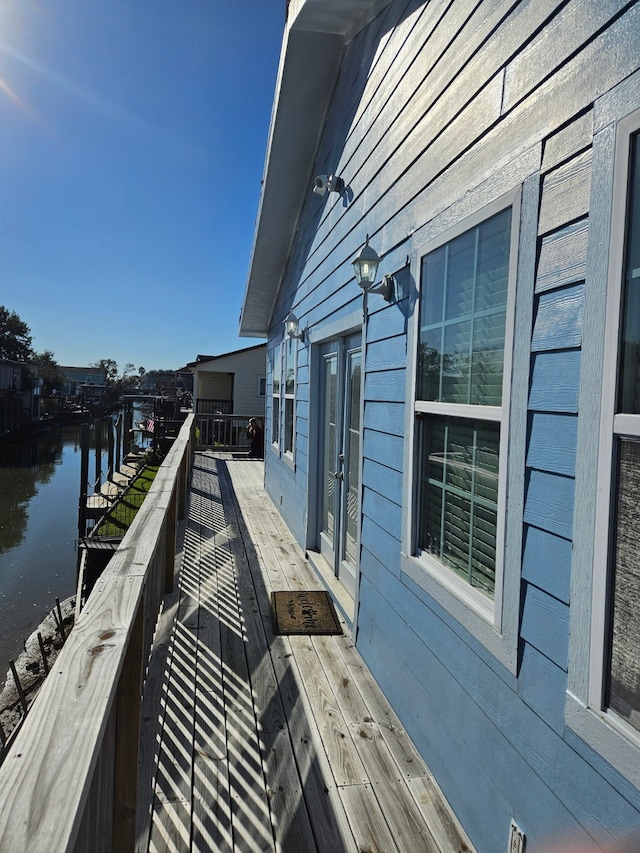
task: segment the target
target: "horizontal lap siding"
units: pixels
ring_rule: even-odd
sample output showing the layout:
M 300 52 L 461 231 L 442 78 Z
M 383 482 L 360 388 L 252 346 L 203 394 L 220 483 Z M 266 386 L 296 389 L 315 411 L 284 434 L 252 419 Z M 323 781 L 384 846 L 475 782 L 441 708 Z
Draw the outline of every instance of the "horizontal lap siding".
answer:
M 628 825 L 634 814 L 633 806 L 601 783 L 599 776 L 554 730 L 558 725 L 557 697 L 550 693 L 538 695 L 531 708 L 503 679 L 481 664 L 470 639 L 444 630 L 440 616 L 405 596 L 401 585 L 385 571 L 377 576 L 375 586 L 363 577 L 361 594 L 371 601 L 361 621 L 361 647 L 366 649 L 370 667 L 386 694 L 394 696 L 394 706 L 417 745 L 429 759 L 429 766 L 436 779 L 445 781 L 447 794 L 459 813 L 459 802 L 473 837 L 484 839 L 478 850 L 503 851 L 510 818 L 505 818 L 505 808 L 527 827 L 545 826 L 547 835 L 571 824 L 577 849 L 589 839 L 580 823 L 593 828 L 596 813 L 604 830 Z M 563 685 L 565 676 L 544 659 L 536 665 L 556 687 Z M 468 801 L 459 790 L 473 778 L 475 793 Z M 518 686 L 526 697 L 530 685 L 526 679 Z M 552 714 L 549 722 L 539 715 L 540 711 Z M 421 653 L 407 654 L 409 647 Z
M 539 223 L 539 260 L 535 286 L 533 327 L 531 348 L 533 369 L 529 405 L 525 500 L 521 638 L 523 663 L 521 696 L 526 700 L 535 692 L 525 686 L 533 671 L 547 670 L 547 678 L 540 682 L 538 705 L 548 708 L 555 728 L 559 727 L 559 714 L 564 705 L 564 690 L 557 691 L 566 678 L 568 649 L 569 585 L 571 566 L 571 540 L 574 520 L 575 474 L 583 314 L 588 232 L 588 207 L 591 167 L 591 148 L 575 156 L 565 147 L 563 161 L 558 164 L 550 156 L 546 160 L 553 166 L 542 175 Z M 576 132 L 564 131 L 563 137 L 583 140 L 585 117 L 579 117 Z M 552 382 L 549 375 L 554 373 L 558 378 Z
M 339 173 L 347 185 L 347 196 L 307 194 L 273 319 L 276 336 L 289 309 L 319 336 L 324 325 L 363 309 L 363 297 L 354 280 L 351 263 L 367 235 L 382 258 L 379 274 L 395 273 L 399 299 L 387 305 L 376 293 L 369 296 L 364 335 L 362 502 L 358 645 L 480 851 L 506 850 L 509 820 L 514 816 L 530 833 L 531 849 L 538 849 L 541 830 L 570 827 L 576 844 L 586 840 L 585 827 L 607 832 L 632 820 L 640 804 L 638 795 L 620 797 L 586 753 L 578 752 L 564 726 L 577 424 L 579 419 L 583 300 L 586 286 L 594 101 L 638 68 L 637 33 L 640 29 L 640 5 L 617 1 L 511 0 L 405 2 L 397 0 L 347 45 L 313 171 Z M 521 628 L 517 678 L 507 671 L 420 588 L 400 573 L 402 508 L 408 471 L 404 470 L 407 369 L 414 369 L 413 353 L 407 353 L 407 333 L 417 309 L 418 284 L 406 264 L 424 243 L 532 176 L 539 176 L 540 198 L 532 327 L 524 330 L 531 353 L 527 408 L 517 416 L 527 427 L 523 516 L 508 522 L 522 525 Z M 301 530 L 303 495 L 313 455 L 305 443 L 297 471 L 269 463 L 270 491 L 277 504 L 281 497 L 296 528 Z M 314 375 L 307 374 L 297 423 L 302 449 L 314 417 Z

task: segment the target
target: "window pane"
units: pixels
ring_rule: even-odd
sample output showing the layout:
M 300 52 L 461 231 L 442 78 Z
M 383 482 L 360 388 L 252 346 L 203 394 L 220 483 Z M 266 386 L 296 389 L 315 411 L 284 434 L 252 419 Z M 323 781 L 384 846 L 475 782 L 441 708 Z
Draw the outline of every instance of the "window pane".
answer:
M 619 411 L 631 414 L 640 414 L 640 134 L 636 134 L 632 139 L 631 156 L 631 166 L 628 208 L 628 226 L 623 297 L 623 310 L 620 373 Z
M 285 393 L 292 396 L 295 392 L 295 339 L 290 339 L 286 342 L 285 371 Z
M 272 433 L 272 443 L 278 443 L 279 439 L 280 410 L 280 401 L 279 397 L 273 397 L 273 410 Z
M 421 295 L 422 304 L 421 313 L 423 323 L 427 326 L 440 325 L 442 321 L 444 290 L 444 284 L 446 273 L 446 260 L 447 248 L 443 246 L 427 255 L 422 261 L 422 282 L 429 282 L 429 286 L 424 286 Z
M 322 523 L 321 528 L 328 536 L 333 542 L 334 528 L 335 496 L 335 478 L 334 474 L 337 456 L 336 440 L 337 390 L 337 358 L 334 354 L 324 360 L 324 399 L 323 474 L 324 486 L 322 498 Z
M 435 556 L 469 583 L 491 597 L 494 596 L 498 483 L 499 425 L 494 423 L 432 416 L 421 421 L 422 441 L 422 456 L 420 480 L 419 548 Z
M 426 400 L 440 400 L 440 392 L 441 362 L 442 358 L 441 351 L 441 337 L 440 330 L 438 330 L 437 339 L 425 336 L 419 345 L 418 360 L 418 368 L 417 399 Z
M 618 489 L 615 523 L 615 541 L 613 588 L 613 609 L 611 639 L 611 660 L 608 705 L 635 728 L 640 729 L 640 560 L 638 554 L 638 543 L 640 539 L 640 515 L 638 511 L 640 500 L 640 441 L 621 440 L 619 444 Z
M 417 399 L 451 403 L 501 406 L 511 219 L 511 212 L 509 208 L 436 250 L 423 259 L 421 271 L 420 330 L 418 360 Z
M 291 398 L 285 398 L 285 413 L 284 436 L 284 450 L 291 453 L 293 450 L 293 436 L 294 414 L 294 400 Z
M 446 402 L 459 403 L 463 404 L 469 402 L 469 390 L 471 342 L 471 336 L 473 331 L 472 322 L 467 322 L 450 324 L 445 327 L 444 342 L 444 355 L 442 365 L 441 389 L 440 400 Z
M 501 405 L 504 352 L 504 335 L 506 316 L 505 310 L 482 317 L 478 317 L 474 325 L 474 336 L 470 383 L 470 403 L 478 405 L 488 405 L 497 406 Z
M 280 391 L 281 358 L 281 352 L 279 344 L 274 350 L 273 373 L 273 396 L 279 395 Z
M 477 229 L 473 229 L 452 241 L 447 247 L 448 255 L 448 266 L 446 284 L 446 308 L 445 319 L 454 319 L 472 314 L 474 309 L 473 301 L 476 266 L 476 247 Z

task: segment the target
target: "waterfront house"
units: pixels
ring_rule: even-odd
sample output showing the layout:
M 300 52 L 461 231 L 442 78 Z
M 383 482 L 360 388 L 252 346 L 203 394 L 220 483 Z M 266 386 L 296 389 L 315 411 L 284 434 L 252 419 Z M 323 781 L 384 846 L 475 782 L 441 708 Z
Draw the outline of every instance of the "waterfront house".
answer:
M 15 432 L 28 427 L 39 418 L 42 383 L 32 375 L 28 364 L 8 359 L 0 359 L 0 435 Z
M 253 253 L 240 324 L 240 334 L 267 338 L 265 486 L 294 535 L 347 616 L 357 647 L 415 742 L 476 848 L 483 853 L 541 849 L 560 833 L 580 849 L 640 828 L 640 570 L 637 553 L 640 414 L 638 389 L 640 232 L 640 2 L 591 0 L 339 0 L 289 0 Z M 353 272 L 359 258 L 362 286 Z
M 60 370 L 65 378 L 65 384 L 61 394 L 65 399 L 84 404 L 103 404 L 106 396 L 106 372 L 103 368 L 76 366 L 61 366 Z
M 194 411 L 198 413 L 220 412 L 226 414 L 236 414 L 264 418 L 265 409 L 266 357 L 267 344 L 260 344 L 214 356 L 200 355 L 187 365 L 193 373 L 193 389 Z

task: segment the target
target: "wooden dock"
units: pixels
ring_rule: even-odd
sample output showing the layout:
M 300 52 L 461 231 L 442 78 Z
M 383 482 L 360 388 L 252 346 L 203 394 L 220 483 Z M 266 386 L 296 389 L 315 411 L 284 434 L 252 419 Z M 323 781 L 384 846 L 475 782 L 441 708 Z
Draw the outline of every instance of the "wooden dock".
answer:
M 188 516 L 180 527 L 179 579 L 161 615 L 144 698 L 136 851 L 283 851 L 287 853 L 457 853 L 472 849 L 418 754 L 355 649 L 346 623 L 342 637 L 274 636 L 271 623 L 270 594 L 272 590 L 321 588 L 318 579 L 263 489 L 263 466 L 260 461 L 198 453 L 195 458 Z
M 130 455 L 122 464 L 119 471 L 113 473 L 111 477 L 101 484 L 100 490 L 86 497 L 86 517 L 95 519 L 103 516 L 113 505 L 116 500 L 124 493 L 138 473 L 140 469 L 138 458 L 134 455 Z

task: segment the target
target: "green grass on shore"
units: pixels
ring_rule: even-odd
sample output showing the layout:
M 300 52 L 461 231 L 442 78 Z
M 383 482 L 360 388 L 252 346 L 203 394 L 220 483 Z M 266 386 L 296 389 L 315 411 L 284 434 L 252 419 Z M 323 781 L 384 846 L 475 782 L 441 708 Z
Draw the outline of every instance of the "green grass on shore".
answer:
M 159 466 L 146 466 L 127 489 L 113 508 L 96 526 L 94 535 L 101 537 L 112 537 L 123 536 L 133 521 L 145 498 L 159 470 Z

